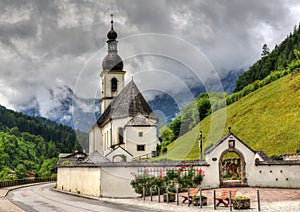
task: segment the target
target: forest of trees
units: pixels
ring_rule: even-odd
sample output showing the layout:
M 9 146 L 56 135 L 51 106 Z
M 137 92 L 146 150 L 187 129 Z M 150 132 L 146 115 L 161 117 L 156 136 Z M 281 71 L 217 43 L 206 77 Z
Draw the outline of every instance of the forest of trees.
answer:
M 7 179 L 16 179 L 25 177 L 27 171 L 33 171 L 38 177 L 50 177 L 52 168 L 56 167 L 59 152 L 73 152 L 81 149 L 73 129 L 69 127 L 61 125 L 43 118 L 37 118 L 29 116 L 9 110 L 2 106 L 0 106 L 0 180 Z
M 276 45 L 273 51 L 270 52 L 269 48 L 268 48 L 267 44 L 263 44 L 262 50 L 261 59 L 259 60 L 250 67 L 248 71 L 244 72 L 238 79 L 236 82 L 235 92 L 242 90 L 243 88 L 257 80 L 262 80 L 272 72 L 278 70 L 283 70 L 296 58 L 293 52 L 294 49 L 300 50 L 300 25 L 294 27 L 294 31 L 288 35 L 286 39 L 279 45 Z
M 213 112 L 219 110 L 217 109 L 223 108 L 226 104 L 226 94 L 220 93 L 216 93 L 210 92 L 212 93 L 203 93 L 198 96 L 195 100 L 189 103 L 184 107 L 182 109 L 179 116 L 172 121 L 171 123 L 166 126 L 163 126 L 160 130 L 160 136 L 163 142 L 163 147 L 167 145 L 173 141 L 181 135 L 187 132 L 199 123 L 199 121 L 203 119 L 207 116 Z

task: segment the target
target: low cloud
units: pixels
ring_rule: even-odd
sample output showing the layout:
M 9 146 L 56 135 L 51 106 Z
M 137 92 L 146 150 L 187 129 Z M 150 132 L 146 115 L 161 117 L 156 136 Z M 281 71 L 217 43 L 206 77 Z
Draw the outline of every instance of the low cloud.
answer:
M 76 92 L 80 97 L 93 98 L 99 93 L 101 65 L 102 59 L 106 52 L 106 34 L 110 26 L 110 13 L 115 13 L 115 28 L 119 36 L 119 54 L 124 60 L 124 67 L 127 72 L 126 81 L 133 76 L 141 90 L 157 89 L 174 96 L 180 96 L 185 89 L 189 90 L 201 83 L 205 86 L 207 79 L 212 77 L 216 78 L 225 76 L 230 70 L 237 71 L 247 68 L 260 57 L 261 46 L 266 42 L 271 48 L 276 44 L 280 43 L 299 21 L 300 4 L 293 1 L 262 1 L 258 0 L 250 1 L 231 0 L 227 1 L 194 1 L 190 0 L 184 1 L 159 0 L 151 1 L 62 1 L 30 0 L 25 2 L 17 1 L 1 1 L 0 6 L 3 10 L 0 17 L 0 104 L 17 110 L 33 104 L 38 105 L 45 115 L 52 108 L 47 103 L 47 91 L 66 85 Z M 148 34 L 142 33 L 158 33 L 159 39 L 150 39 Z M 156 96 L 154 91 L 152 96 L 148 91 L 147 95 L 150 100 Z M 163 40 L 161 34 L 171 35 Z M 202 65 L 201 71 L 196 67 Z M 155 49 L 158 53 L 162 55 L 155 55 Z M 143 42 L 143 36 L 148 41 Z M 186 43 L 185 48 L 180 44 Z M 209 90 L 209 82 L 206 86 Z

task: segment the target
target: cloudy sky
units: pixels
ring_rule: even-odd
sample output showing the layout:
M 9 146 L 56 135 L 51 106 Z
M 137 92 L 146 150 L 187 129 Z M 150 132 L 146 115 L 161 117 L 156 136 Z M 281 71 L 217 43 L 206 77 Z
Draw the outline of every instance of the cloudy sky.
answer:
M 200 81 L 205 84 L 207 79 L 224 77 L 229 71 L 245 70 L 259 58 L 262 46 L 265 42 L 271 49 L 286 37 L 300 21 L 300 2 L 296 1 L 274 0 L 231 0 L 225 1 L 221 0 L 207 1 L 201 0 L 171 1 L 157 0 L 152 1 L 144 0 L 101 1 L 97 0 L 52 0 L 0 0 L 0 104 L 15 110 L 20 110 L 37 105 L 42 111 L 43 116 L 49 108 L 49 100 L 52 90 L 66 85 L 75 91 L 77 95 L 86 98 L 93 98 L 99 93 L 101 62 L 106 53 L 106 34 L 110 27 L 110 13 L 114 14 L 114 27 L 118 34 L 120 56 L 124 59 L 124 68 L 127 72 L 126 78 L 127 82 L 133 77 L 142 91 L 155 90 L 174 96 L 184 90 L 188 93 L 192 86 L 196 86 Z M 150 99 L 154 96 L 148 95 Z

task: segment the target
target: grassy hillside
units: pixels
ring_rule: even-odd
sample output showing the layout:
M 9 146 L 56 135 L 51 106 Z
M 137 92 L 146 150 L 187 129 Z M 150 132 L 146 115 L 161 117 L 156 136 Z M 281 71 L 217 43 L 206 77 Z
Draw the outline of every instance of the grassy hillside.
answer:
M 231 125 L 233 134 L 234 133 L 254 150 L 263 150 L 269 155 L 291 153 L 295 153 L 300 145 L 300 74 L 292 73 L 244 97 L 238 101 L 218 111 L 207 117 L 198 125 L 187 133 L 175 140 L 172 144 L 168 146 L 168 152 L 159 159 L 181 160 L 185 159 L 190 160 L 197 160 L 199 157 L 199 151 L 197 138 L 200 128 L 203 132 L 204 138 L 204 149 L 221 139 L 228 131 L 227 127 Z

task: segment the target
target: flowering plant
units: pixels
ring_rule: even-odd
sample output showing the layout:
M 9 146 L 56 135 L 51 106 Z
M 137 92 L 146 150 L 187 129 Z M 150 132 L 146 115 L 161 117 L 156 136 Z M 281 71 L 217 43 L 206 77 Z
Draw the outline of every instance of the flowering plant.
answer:
M 197 171 L 199 172 L 196 172 L 194 176 L 193 181 L 196 185 L 200 185 L 202 181 L 204 176 L 205 176 L 204 172 L 201 168 Z
M 186 189 L 192 187 L 200 185 L 205 175 L 203 170 L 200 167 L 199 171 L 192 166 L 182 166 L 178 169 L 174 169 L 168 170 L 164 177 L 162 170 L 160 170 L 158 177 L 156 172 L 155 176 L 150 174 L 146 168 L 143 173 L 139 175 L 132 173 L 130 174 L 135 178 L 131 182 L 131 184 L 134 189 L 136 193 L 142 194 L 143 186 L 146 190 L 146 195 L 149 195 L 150 187 L 153 195 L 158 192 L 158 187 L 161 191 L 167 190 L 170 192 L 175 192 L 175 185 L 178 185 L 179 192 L 186 191 Z

